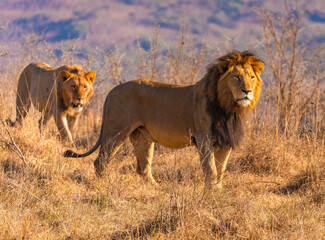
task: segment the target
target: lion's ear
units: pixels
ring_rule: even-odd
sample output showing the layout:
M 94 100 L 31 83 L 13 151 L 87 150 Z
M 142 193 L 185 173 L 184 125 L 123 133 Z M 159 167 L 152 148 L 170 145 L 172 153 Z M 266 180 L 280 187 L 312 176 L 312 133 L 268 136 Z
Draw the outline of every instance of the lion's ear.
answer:
M 225 73 L 228 69 L 230 66 L 230 61 L 220 61 L 217 66 L 218 66 L 218 69 L 221 74 Z
M 262 73 L 264 69 L 264 64 L 263 62 L 259 60 L 260 61 L 256 61 L 252 63 L 252 67 L 256 73 L 260 75 Z
M 86 74 L 85 75 L 86 79 L 91 83 L 93 83 L 96 77 L 96 73 L 93 71 L 91 71 Z
M 60 72 L 60 76 L 63 81 L 65 81 L 69 79 L 74 74 L 72 74 L 69 72 L 64 70 Z

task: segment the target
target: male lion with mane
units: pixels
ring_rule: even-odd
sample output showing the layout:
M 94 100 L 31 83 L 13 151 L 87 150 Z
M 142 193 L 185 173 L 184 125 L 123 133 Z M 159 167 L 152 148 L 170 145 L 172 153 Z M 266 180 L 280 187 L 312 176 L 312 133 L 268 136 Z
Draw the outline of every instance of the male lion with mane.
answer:
M 73 143 L 72 132 L 77 124 L 79 114 L 82 110 L 84 105 L 90 98 L 93 94 L 93 83 L 96 76 L 95 72 L 91 71 L 85 74 L 82 67 L 78 65 L 70 66 L 65 65 L 55 69 L 44 63 L 31 63 L 21 73 L 18 83 L 16 102 L 16 122 L 20 124 L 22 123 L 22 119 L 26 116 L 32 103 L 36 109 L 43 113 L 39 123 L 40 128 L 45 125 L 51 116 L 53 116 L 61 136 L 64 139 L 68 138 L 71 143 Z M 15 122 L 9 121 L 11 125 L 15 125 Z
M 70 150 L 65 151 L 65 157 L 71 157 L 78 158 L 88 156 L 101 146 L 99 154 L 94 163 L 97 176 L 101 176 L 104 169 L 126 138 L 129 137 L 134 147 L 137 160 L 137 172 L 145 178 L 155 183 L 151 173 L 151 165 L 155 143 L 171 148 L 181 148 L 192 145 L 196 146 L 198 150 L 207 188 L 214 186 L 222 187 L 222 179 L 231 150 L 239 144 L 244 132 L 244 118 L 256 105 L 260 97 L 262 81 L 260 75 L 264 68 L 263 62 L 255 55 L 247 51 L 241 52 L 236 51 L 221 57 L 207 67 L 207 73 L 202 79 L 193 85 L 183 86 L 164 84 L 146 80 L 136 80 L 124 83 L 116 87 L 108 94 L 104 105 L 102 125 L 100 135 L 95 145 L 87 152 L 83 154 L 78 154 Z

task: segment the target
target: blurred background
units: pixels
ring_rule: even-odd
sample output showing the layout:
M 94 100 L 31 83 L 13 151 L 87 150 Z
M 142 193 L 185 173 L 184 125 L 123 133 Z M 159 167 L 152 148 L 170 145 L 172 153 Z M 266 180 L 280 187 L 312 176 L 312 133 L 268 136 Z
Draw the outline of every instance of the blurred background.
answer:
M 144 49 L 149 49 L 153 28 L 157 21 L 160 25 L 159 34 L 167 46 L 177 38 L 184 22 L 188 30 L 196 41 L 196 45 L 200 46 L 204 40 L 211 44 L 220 45 L 226 41 L 232 41 L 236 48 L 245 48 L 256 45 L 255 35 L 259 35 L 261 31 L 260 15 L 257 10 L 258 6 L 280 15 L 285 8 L 284 1 L 280 0 L 269 1 L 263 0 L 258 1 L 252 0 L 182 0 L 178 1 L 170 0 L 153 1 L 149 0 L 82 0 L 78 1 L 66 0 L 0 0 L 0 23 L 7 28 L 0 33 L 1 47 L 9 47 L 3 45 L 10 45 L 15 48 L 26 42 L 36 38 L 40 41 L 46 41 L 58 58 L 62 56 L 62 46 L 67 41 L 76 39 L 86 41 L 88 45 L 83 48 L 93 47 L 98 45 L 110 49 L 117 45 L 121 48 L 129 48 L 135 45 L 138 40 Z M 296 1 L 291 0 L 286 2 L 290 9 L 295 9 L 304 15 L 304 27 L 309 29 L 305 34 L 313 38 L 316 43 L 325 43 L 325 2 L 320 0 Z M 80 55 L 87 50 L 81 49 Z
M 280 15 L 281 11 L 285 9 L 284 2 L 280 0 L 271 1 L 237 0 L 200 0 L 196 1 L 192 0 L 173 1 L 169 0 L 152 1 L 148 0 L 111 0 L 107 1 L 101 0 L 82 0 L 77 2 L 69 0 L 9 0 L 0 0 L 0 22 L 7 30 L 0 32 L 1 47 L 10 47 L 16 48 L 25 42 L 33 40 L 46 41 L 58 58 L 62 56 L 62 46 L 67 41 L 76 39 L 86 41 L 88 45 L 83 48 L 95 47 L 99 45 L 106 48 L 113 48 L 117 45 L 121 48 L 128 48 L 134 46 L 138 40 L 144 49 L 150 49 L 150 41 L 155 23 L 160 23 L 159 34 L 167 45 L 176 40 L 184 22 L 195 40 L 198 47 L 204 39 L 211 44 L 221 44 L 226 41 L 232 41 L 236 48 L 245 48 L 256 45 L 255 35 L 259 34 L 261 30 L 260 21 L 260 15 L 256 8 L 259 6 Z M 322 0 L 300 1 L 286 1 L 290 9 L 298 7 L 298 11 L 305 16 L 304 27 L 308 28 L 308 37 L 313 36 L 315 42 L 320 43 L 325 42 L 325 12 L 321 9 L 325 9 L 325 4 Z M 80 54 L 85 53 L 86 49 L 81 49 Z

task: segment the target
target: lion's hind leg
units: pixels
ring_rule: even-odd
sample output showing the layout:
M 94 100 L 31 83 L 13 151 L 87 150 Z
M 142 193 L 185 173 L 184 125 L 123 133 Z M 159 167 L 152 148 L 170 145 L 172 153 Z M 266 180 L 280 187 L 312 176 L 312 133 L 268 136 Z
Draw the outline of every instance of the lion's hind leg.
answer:
M 106 169 L 110 161 L 114 156 L 125 140 L 132 132 L 135 128 L 126 128 L 120 131 L 116 131 L 113 133 L 108 134 L 108 136 L 103 136 L 101 140 L 101 143 L 100 152 L 94 163 L 96 174 L 99 178 L 100 177 L 102 176 L 102 172 Z
M 21 97 L 17 96 L 16 107 L 16 122 L 20 124 L 22 124 L 22 119 L 26 117 L 27 113 L 28 113 L 31 106 L 31 102 L 29 98 L 27 98 L 23 100 L 19 100 L 20 98 Z
M 122 141 L 111 141 L 104 144 L 100 147 L 100 151 L 98 156 L 94 162 L 95 169 L 97 177 L 102 177 L 103 171 L 106 170 L 107 166 L 118 150 L 122 144 L 123 144 L 124 140 Z
M 155 185 L 157 184 L 152 176 L 151 169 L 151 165 L 154 149 L 154 142 L 148 140 L 143 133 L 138 130 L 136 130 L 130 135 L 130 139 L 134 147 L 135 154 L 137 159 L 137 173 L 143 177 L 147 181 L 149 181 Z
M 25 118 L 31 106 L 30 91 L 29 86 L 30 88 L 30 79 L 29 79 L 24 75 L 26 75 L 25 70 L 24 70 L 19 79 L 18 84 L 16 99 L 16 121 L 20 124 L 22 123 L 22 119 Z

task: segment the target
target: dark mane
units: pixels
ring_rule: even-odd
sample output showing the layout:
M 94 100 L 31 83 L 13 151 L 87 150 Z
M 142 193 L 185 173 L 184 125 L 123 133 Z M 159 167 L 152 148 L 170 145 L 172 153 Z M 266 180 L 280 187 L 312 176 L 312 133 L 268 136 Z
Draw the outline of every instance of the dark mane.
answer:
M 211 118 L 212 122 L 210 128 L 213 145 L 219 146 L 223 146 L 228 145 L 234 148 L 238 146 L 244 134 L 244 113 L 227 113 L 220 105 L 217 101 L 209 101 L 208 99 L 207 106 L 207 111 Z
M 245 113 L 246 112 L 238 109 L 235 102 L 230 102 L 228 107 L 221 106 L 218 96 L 218 82 L 221 76 L 231 68 L 237 65 L 242 65 L 246 63 L 250 63 L 256 72 L 262 72 L 264 66 L 262 61 L 253 54 L 247 51 L 243 52 L 234 51 L 219 58 L 207 67 L 207 73 L 205 77 L 206 81 L 207 105 L 207 111 L 211 118 L 211 124 L 210 128 L 212 140 L 216 146 L 223 146 L 228 145 L 234 148 L 239 145 L 240 142 L 244 135 L 244 129 L 245 125 L 244 123 Z

